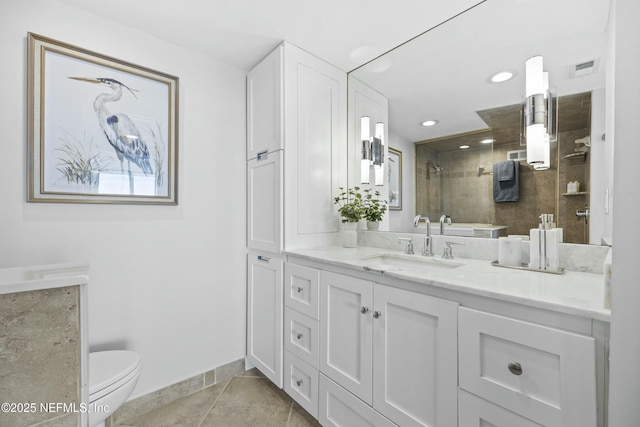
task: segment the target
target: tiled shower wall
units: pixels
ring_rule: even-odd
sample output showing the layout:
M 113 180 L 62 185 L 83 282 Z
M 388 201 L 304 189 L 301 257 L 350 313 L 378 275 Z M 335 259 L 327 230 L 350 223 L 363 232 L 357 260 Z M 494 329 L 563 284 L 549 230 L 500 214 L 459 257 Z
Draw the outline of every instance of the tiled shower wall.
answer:
M 418 212 L 429 216 L 432 221 L 437 221 L 442 214 L 449 215 L 455 223 L 494 223 L 493 212 L 492 183 L 490 175 L 483 173 L 492 170 L 492 151 L 490 147 L 438 153 L 423 147 L 417 150 L 417 177 L 416 188 L 417 193 L 416 204 Z M 428 160 L 443 168 L 439 173 L 432 167 L 428 166 Z

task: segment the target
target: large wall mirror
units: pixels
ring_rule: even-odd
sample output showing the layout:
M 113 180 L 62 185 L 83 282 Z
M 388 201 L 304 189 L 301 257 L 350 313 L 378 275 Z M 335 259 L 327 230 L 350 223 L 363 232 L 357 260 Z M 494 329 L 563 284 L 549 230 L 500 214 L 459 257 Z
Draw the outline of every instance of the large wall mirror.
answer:
M 486 0 L 350 73 L 350 83 L 356 80 L 388 99 L 388 147 L 402 154 L 402 208 L 389 211 L 387 227 L 390 231 L 413 232 L 411 221 L 416 214 L 427 214 L 435 222 L 443 214 L 450 215 L 454 223 L 506 225 L 508 234 L 526 234 L 539 223 L 539 214 L 551 213 L 565 230 L 565 242 L 600 244 L 607 231 L 606 203 L 610 188 L 612 149 L 604 139 L 606 112 L 606 34 L 610 0 Z M 525 61 L 534 55 L 542 55 L 557 102 L 558 139 L 551 146 L 551 168 L 543 171 L 533 171 L 524 160 L 520 161 L 520 199 L 516 202 L 494 203 L 492 165 L 510 158 L 519 160 L 527 148 L 521 145 L 521 107 L 525 93 Z M 514 77 L 494 84 L 490 78 L 500 71 L 510 71 Z M 358 148 L 351 154 L 350 165 L 357 166 Z M 421 126 L 427 120 L 437 121 L 436 126 Z M 589 210 L 589 218 L 575 215 Z M 359 118 L 350 116 L 350 123 Z

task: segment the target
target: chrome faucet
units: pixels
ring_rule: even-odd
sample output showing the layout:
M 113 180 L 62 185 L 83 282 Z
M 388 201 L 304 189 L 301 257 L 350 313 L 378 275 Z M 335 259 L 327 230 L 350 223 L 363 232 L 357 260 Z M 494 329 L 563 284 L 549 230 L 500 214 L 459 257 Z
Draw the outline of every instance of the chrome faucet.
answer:
M 414 219 L 414 224 L 413 222 L 414 227 L 418 227 L 420 222 L 424 220 L 426 227 L 426 231 L 424 239 L 424 242 L 422 254 L 424 256 L 433 256 L 432 244 L 431 231 L 431 223 L 429 217 L 425 215 L 417 215 Z
M 439 223 L 440 221 L 440 234 L 442 237 L 445 233 L 444 234 L 445 226 L 444 228 L 445 222 L 449 225 L 451 225 L 452 224 L 451 217 L 447 215 L 443 214 L 440 218 Z

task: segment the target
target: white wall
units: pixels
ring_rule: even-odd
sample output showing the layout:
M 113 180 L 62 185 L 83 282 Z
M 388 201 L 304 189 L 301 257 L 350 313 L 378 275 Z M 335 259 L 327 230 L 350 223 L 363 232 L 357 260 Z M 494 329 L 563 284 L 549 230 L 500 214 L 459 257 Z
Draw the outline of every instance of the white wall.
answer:
M 615 131 L 614 171 L 615 191 L 614 203 L 612 297 L 611 349 L 609 427 L 640 426 L 640 408 L 638 404 L 640 393 L 640 289 L 638 275 L 638 261 L 640 257 L 640 246 L 638 240 L 640 233 L 640 190 L 638 184 L 640 180 L 640 134 L 638 130 L 638 118 L 640 114 L 640 86 L 639 82 L 640 56 L 637 45 L 640 35 L 638 20 L 640 16 L 640 3 L 636 0 L 614 0 L 615 10 Z
M 402 185 L 402 210 L 389 210 L 390 230 L 397 231 L 408 231 L 413 232 L 412 222 L 415 215 L 415 147 L 413 143 L 405 139 L 394 133 L 389 132 L 389 147 L 402 151 L 402 175 L 401 179 Z
M 245 350 L 245 72 L 114 23 L 51 0 L 3 0 L 0 4 L 0 94 L 0 119 L 2 158 L 0 173 L 0 267 L 47 263 L 91 261 L 91 283 L 89 289 L 90 344 L 94 349 L 127 348 L 140 352 L 143 362 L 142 374 L 134 397 L 243 357 Z M 180 77 L 179 207 L 26 203 L 26 36 L 29 31 Z

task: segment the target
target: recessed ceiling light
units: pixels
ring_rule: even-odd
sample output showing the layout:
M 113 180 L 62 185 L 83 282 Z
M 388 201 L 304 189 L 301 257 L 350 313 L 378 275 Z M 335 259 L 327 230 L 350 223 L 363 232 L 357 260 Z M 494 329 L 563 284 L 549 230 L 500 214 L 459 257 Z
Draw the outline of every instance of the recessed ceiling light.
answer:
M 494 74 L 489 78 L 489 82 L 494 83 L 499 83 L 507 81 L 515 77 L 516 73 L 515 71 L 509 70 L 504 70 L 506 71 L 501 71 Z
M 421 123 L 422 126 L 427 127 L 434 126 L 438 124 L 439 122 L 438 120 L 428 119 L 430 120 L 426 120 Z
M 494 142 L 494 139 L 488 138 L 489 139 L 484 139 L 479 142 L 482 144 L 489 144 Z
M 467 149 L 471 147 L 468 145 L 462 145 L 458 147 L 461 149 Z

